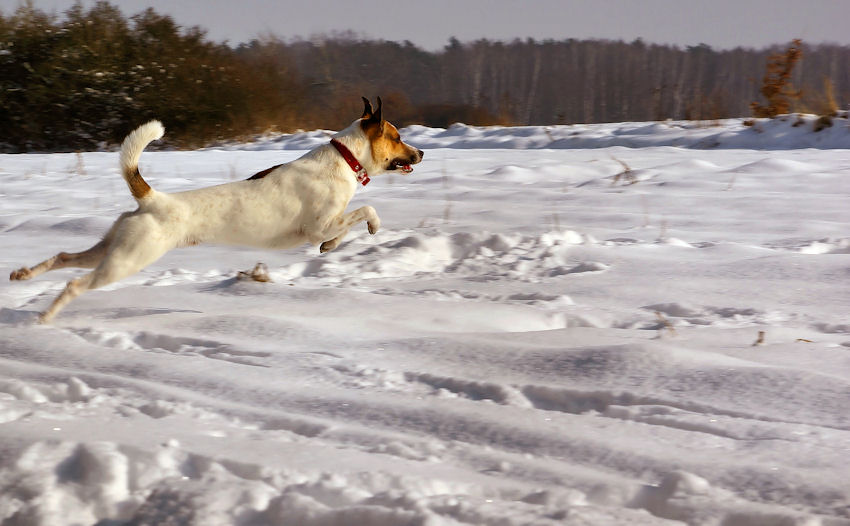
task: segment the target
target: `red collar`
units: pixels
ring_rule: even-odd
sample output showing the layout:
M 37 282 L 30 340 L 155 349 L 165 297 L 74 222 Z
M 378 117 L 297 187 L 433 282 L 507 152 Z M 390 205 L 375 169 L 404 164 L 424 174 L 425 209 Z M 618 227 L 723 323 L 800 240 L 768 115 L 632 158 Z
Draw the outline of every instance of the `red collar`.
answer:
M 364 186 L 366 186 L 370 180 L 366 170 L 359 162 L 350 150 L 344 145 L 336 139 L 331 139 L 330 143 L 333 145 L 342 156 L 356 175 L 357 181 Z

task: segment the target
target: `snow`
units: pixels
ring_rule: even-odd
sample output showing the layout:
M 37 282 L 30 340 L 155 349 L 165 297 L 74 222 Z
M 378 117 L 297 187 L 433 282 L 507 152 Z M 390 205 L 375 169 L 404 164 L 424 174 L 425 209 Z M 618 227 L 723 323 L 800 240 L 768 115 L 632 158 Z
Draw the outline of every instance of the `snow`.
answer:
M 818 117 L 811 115 L 783 115 L 773 119 L 725 119 L 714 121 L 692 121 L 634 122 L 561 126 L 479 127 L 456 123 L 445 129 L 414 125 L 405 129 L 405 140 L 424 149 L 447 148 L 472 149 L 571 149 L 616 147 L 641 148 L 657 146 L 670 146 L 698 149 L 712 149 L 716 148 L 778 150 L 806 148 L 833 149 L 844 149 L 848 147 L 848 118 L 850 112 L 842 111 L 832 120 L 832 124 L 814 133 L 819 128 Z M 277 134 L 258 138 L 251 144 L 230 144 L 220 145 L 227 149 L 249 150 L 290 149 L 299 150 L 312 148 L 327 141 L 331 132 L 323 130 L 293 134 Z M 706 161 L 692 160 L 697 163 Z
M 133 277 L 77 298 L 48 326 L 34 325 L 35 317 L 79 270 L 54 271 L 31 281 L 0 283 L 0 525 L 24 525 L 520 525 L 681 524 L 738 526 L 850 524 L 850 299 L 850 129 L 845 118 L 815 134 L 812 118 L 791 116 L 773 121 L 701 123 L 670 122 L 511 128 L 407 128 L 401 134 L 427 154 L 411 176 L 383 175 L 358 192 L 351 206 L 374 205 L 384 228 L 373 237 L 360 227 L 337 250 L 320 256 L 315 246 L 279 252 L 209 246 L 177 250 Z M 115 152 L 0 155 L 0 264 L 5 272 L 93 244 L 118 214 L 134 204 L 120 176 Z M 159 191 L 182 190 L 244 178 L 327 140 L 327 132 L 316 131 L 188 152 L 148 151 L 140 170 Z M 268 265 L 271 283 L 236 279 L 260 261 Z

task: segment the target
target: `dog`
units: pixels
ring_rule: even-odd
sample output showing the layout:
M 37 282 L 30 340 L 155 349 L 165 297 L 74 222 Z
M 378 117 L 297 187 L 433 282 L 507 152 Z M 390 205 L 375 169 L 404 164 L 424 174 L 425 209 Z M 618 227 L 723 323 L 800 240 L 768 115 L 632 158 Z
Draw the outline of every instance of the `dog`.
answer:
M 159 121 L 150 121 L 130 133 L 122 143 L 119 159 L 121 171 L 138 206 L 135 211 L 122 213 L 99 243 L 80 253 L 62 252 L 32 267 L 24 267 L 11 273 L 10 280 L 27 280 L 48 271 L 68 267 L 91 268 L 91 272 L 68 282 L 64 290 L 39 317 L 39 323 L 47 323 L 67 304 L 82 293 L 118 281 L 147 267 L 171 249 L 207 243 L 214 243 L 284 250 L 307 243 L 319 246 L 322 253 L 336 248 L 354 225 L 365 220 L 370 234 L 378 232 L 381 222 L 374 208 L 366 206 L 344 213 L 359 184 L 366 185 L 372 176 L 395 169 L 410 174 L 413 165 L 421 162 L 424 152 L 403 142 L 396 127 L 382 118 L 382 102 L 379 96 L 374 112 L 369 100 L 363 97 L 364 109 L 361 117 L 332 137 L 331 141 L 312 150 L 296 160 L 261 171 L 245 180 L 179 193 L 162 193 L 150 188 L 138 169 L 139 156 L 149 143 L 162 137 L 165 130 Z

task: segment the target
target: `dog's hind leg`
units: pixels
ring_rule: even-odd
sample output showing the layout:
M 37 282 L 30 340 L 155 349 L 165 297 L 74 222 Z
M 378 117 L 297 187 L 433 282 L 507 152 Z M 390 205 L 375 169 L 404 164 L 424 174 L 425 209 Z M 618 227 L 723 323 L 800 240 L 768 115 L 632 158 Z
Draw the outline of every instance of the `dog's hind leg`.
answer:
M 154 262 L 174 246 L 162 236 L 159 230 L 148 226 L 143 237 L 123 236 L 117 236 L 109 246 L 98 265 L 92 272 L 68 282 L 65 288 L 49 307 L 39 316 L 39 322 L 44 323 L 49 321 L 72 300 L 84 292 L 104 286 L 136 273 Z M 138 220 L 134 226 L 139 226 Z
M 95 268 L 101 261 L 106 253 L 108 244 L 106 240 L 102 240 L 88 250 L 82 252 L 74 253 L 61 252 L 32 267 L 23 267 L 11 272 L 10 276 L 10 280 L 28 280 L 48 271 L 69 267 L 86 268 Z
M 86 268 L 94 268 L 98 266 L 105 256 L 116 231 L 124 219 L 133 214 L 128 212 L 120 215 L 102 240 L 87 250 L 76 253 L 61 252 L 32 267 L 25 267 L 12 271 L 10 275 L 10 280 L 28 280 L 48 271 L 69 267 Z
M 122 279 L 139 271 L 159 258 L 166 250 L 148 253 L 144 260 L 125 260 L 111 251 L 93 271 L 83 276 L 70 280 L 65 288 L 49 307 L 39 317 L 39 322 L 44 323 L 48 322 L 71 301 L 84 292 L 101 287 Z
M 88 290 L 93 279 L 93 272 L 74 279 L 68 282 L 64 290 L 54 301 L 47 310 L 41 313 L 38 319 L 39 323 L 48 323 L 62 308 L 79 295 L 86 290 Z

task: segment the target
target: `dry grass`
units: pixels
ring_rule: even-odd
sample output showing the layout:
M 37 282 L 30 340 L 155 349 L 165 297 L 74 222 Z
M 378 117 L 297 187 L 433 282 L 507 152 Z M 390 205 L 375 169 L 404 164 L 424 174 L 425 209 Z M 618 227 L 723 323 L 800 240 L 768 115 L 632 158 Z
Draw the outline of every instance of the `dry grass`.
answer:
M 813 125 L 813 131 L 816 132 L 822 131 L 822 130 L 832 126 L 833 124 L 832 116 L 828 115 L 822 115 L 817 119 Z
M 839 112 L 839 107 L 834 94 L 834 89 L 832 81 L 827 77 L 823 77 L 821 90 L 807 89 L 806 94 L 800 104 L 800 111 L 824 117 L 836 117 Z
M 820 117 L 813 123 L 813 131 L 818 132 L 833 125 L 833 119 L 839 115 L 839 107 L 835 97 L 833 83 L 828 77 L 823 77 L 823 86 L 821 90 L 808 90 L 807 95 L 802 102 L 802 110 Z
M 790 113 L 792 104 L 801 98 L 802 91 L 793 89 L 791 78 L 794 66 L 803 56 L 801 39 L 795 39 L 784 53 L 769 56 L 765 74 L 762 81 L 762 86 L 759 91 L 766 101 L 765 105 L 755 101 L 750 104 L 753 116 L 759 118 L 772 118 L 778 115 Z
M 660 326 L 658 334 L 658 338 L 663 338 L 664 330 L 666 330 L 670 336 L 676 336 L 676 332 L 674 326 L 661 312 L 657 311 L 655 313 L 656 317 L 660 323 Z
M 638 181 L 632 170 L 628 164 L 621 160 L 611 156 L 611 159 L 619 163 L 623 167 L 623 171 L 622 171 L 615 175 L 612 182 L 612 186 L 617 185 L 622 179 L 628 186 L 637 183 Z

